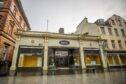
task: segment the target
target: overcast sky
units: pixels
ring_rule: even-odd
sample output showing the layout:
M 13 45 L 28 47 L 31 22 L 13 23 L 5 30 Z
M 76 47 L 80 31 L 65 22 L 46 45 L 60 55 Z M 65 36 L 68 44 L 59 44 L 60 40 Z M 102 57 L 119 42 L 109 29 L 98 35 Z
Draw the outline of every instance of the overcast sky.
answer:
M 22 4 L 29 22 L 32 30 L 35 31 L 46 31 L 47 25 L 47 19 L 48 21 L 48 31 L 51 32 L 58 32 L 58 30 L 60 27 L 65 28 L 65 33 L 68 33 L 75 32 L 77 25 L 82 21 L 84 17 L 87 17 L 89 22 L 93 22 L 100 18 L 106 19 L 110 17 L 114 14 L 120 15 L 121 16 L 126 19 L 126 0 L 21 0 Z

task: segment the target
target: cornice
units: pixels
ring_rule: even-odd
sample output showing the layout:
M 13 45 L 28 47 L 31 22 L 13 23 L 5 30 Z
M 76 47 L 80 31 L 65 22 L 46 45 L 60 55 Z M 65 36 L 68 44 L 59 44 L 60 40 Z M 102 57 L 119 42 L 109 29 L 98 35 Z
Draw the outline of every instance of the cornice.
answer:
M 125 51 L 126 51 L 126 49 L 105 49 L 105 51 L 114 52 Z
M 65 39 L 78 40 L 84 40 L 97 41 L 101 40 L 102 39 L 98 36 L 94 36 L 84 35 L 86 36 L 82 35 L 68 34 L 63 34 L 55 33 L 41 32 L 24 32 L 20 31 L 15 35 L 19 36 L 23 36 L 27 37 L 25 36 L 30 37 L 36 37 L 40 38 L 44 37 L 49 38 L 61 39 Z
M 30 25 L 27 18 L 23 8 L 22 4 L 20 0 L 14 0 L 16 3 L 19 9 L 19 10 L 21 13 L 25 21 L 28 26 L 28 27 L 31 31 Z
M 14 43 L 15 43 L 15 39 L 10 36 L 4 32 L 2 30 L 0 34 L 0 35 L 13 42 Z

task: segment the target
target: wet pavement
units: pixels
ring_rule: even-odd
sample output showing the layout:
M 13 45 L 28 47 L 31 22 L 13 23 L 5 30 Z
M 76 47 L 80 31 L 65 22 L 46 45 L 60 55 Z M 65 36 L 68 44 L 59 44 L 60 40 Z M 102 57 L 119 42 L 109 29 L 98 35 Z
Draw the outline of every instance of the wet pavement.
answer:
M 45 75 L 39 76 L 41 75 L 35 76 L 27 76 L 29 75 L 22 76 L 20 75 L 16 76 L 12 76 L 0 77 L 0 84 L 126 84 L 126 71 L 112 71 L 112 72 L 96 73 L 87 73 L 79 74 L 63 75 Z

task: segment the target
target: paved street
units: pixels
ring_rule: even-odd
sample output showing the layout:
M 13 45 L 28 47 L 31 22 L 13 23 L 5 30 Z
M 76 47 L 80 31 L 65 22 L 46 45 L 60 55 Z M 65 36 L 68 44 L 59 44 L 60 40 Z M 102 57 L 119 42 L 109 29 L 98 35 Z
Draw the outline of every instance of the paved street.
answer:
M 1 77 L 0 78 L 0 84 L 126 84 L 126 71 L 116 71 L 112 72 L 98 73 L 87 73 L 81 74 L 65 75 L 53 75 L 45 76 L 47 75 L 42 76 L 38 75 L 40 76 L 18 76 L 20 75 L 13 77 L 15 76 Z

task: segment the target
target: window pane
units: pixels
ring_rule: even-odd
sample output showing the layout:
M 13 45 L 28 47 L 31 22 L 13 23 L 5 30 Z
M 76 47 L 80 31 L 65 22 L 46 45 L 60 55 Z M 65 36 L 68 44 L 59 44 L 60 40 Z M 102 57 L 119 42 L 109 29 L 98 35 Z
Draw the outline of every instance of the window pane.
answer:
M 116 37 L 117 36 L 119 36 L 118 31 L 117 29 L 114 29 Z
M 121 29 L 122 36 L 126 37 L 124 36 L 126 36 L 124 30 L 125 29 Z
M 121 40 L 118 40 L 118 44 L 120 49 L 122 49 L 122 47 Z
M 112 40 L 111 39 L 112 47 L 115 48 L 115 42 L 116 41 Z
M 102 35 L 103 34 L 105 34 L 105 31 L 104 27 L 100 27 Z
M 111 20 L 113 25 L 115 25 L 115 21 L 113 20 Z
M 108 44 L 107 41 L 108 40 L 104 41 L 104 48 L 108 48 Z
M 14 21 L 10 20 L 9 24 L 8 33 L 11 35 L 15 24 Z
M 121 22 L 122 21 L 118 20 L 119 26 L 122 26 Z
M 108 28 L 109 35 L 112 35 L 112 32 L 111 28 Z

